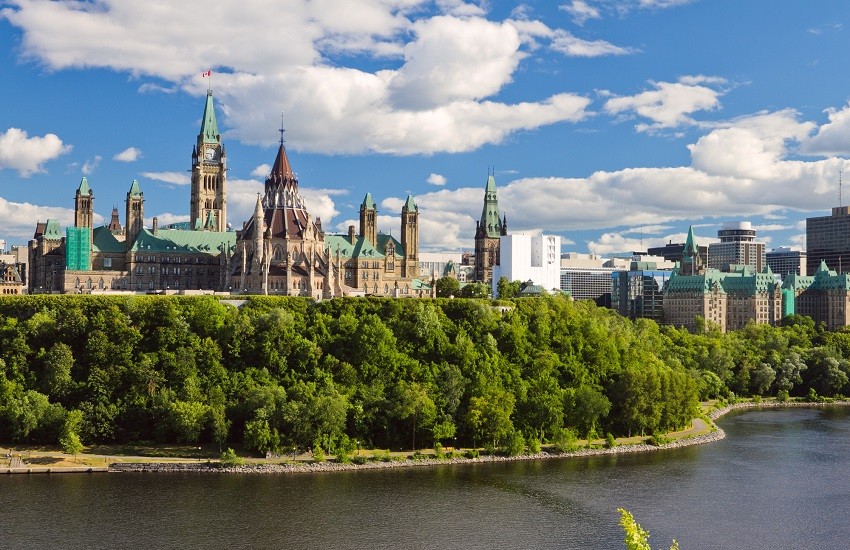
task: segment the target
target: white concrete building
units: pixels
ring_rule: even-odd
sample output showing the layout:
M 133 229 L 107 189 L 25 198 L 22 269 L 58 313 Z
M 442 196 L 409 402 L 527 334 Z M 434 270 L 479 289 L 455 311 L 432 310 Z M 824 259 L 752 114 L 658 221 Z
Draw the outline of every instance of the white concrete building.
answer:
M 518 234 L 500 236 L 500 263 L 493 267 L 492 290 L 493 296 L 497 298 L 497 285 L 500 278 L 504 277 L 511 281 L 529 281 L 549 292 L 560 288 L 560 259 L 561 237 L 552 235 L 541 235 L 533 236 Z
M 461 252 L 419 252 L 419 277 L 426 281 L 430 281 L 432 277 L 436 279 L 443 277 L 447 265 L 451 262 L 456 266 L 460 266 L 462 256 Z

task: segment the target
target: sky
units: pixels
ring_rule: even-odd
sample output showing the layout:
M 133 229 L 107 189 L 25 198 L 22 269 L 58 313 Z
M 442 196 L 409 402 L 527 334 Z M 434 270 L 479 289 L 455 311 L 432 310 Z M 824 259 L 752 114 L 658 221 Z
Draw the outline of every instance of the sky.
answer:
M 188 220 L 190 155 L 199 129 L 207 88 L 211 88 L 228 157 L 228 222 L 238 229 L 248 217 L 275 155 L 283 119 L 287 150 L 310 213 L 321 218 L 326 232 L 346 232 L 368 191 L 379 205 L 379 230 L 400 236 L 400 210 L 407 194 L 413 194 L 420 210 L 420 251 L 472 251 L 476 219 L 480 218 L 488 172 L 493 169 L 509 232 L 561 234 L 565 251 L 611 254 L 682 241 L 691 224 L 701 244 L 712 242 L 723 221 L 751 221 L 767 247 L 805 246 L 805 218 L 850 202 L 850 188 L 839 199 L 839 179 L 850 179 L 850 78 L 846 63 L 850 3 L 840 1 L 584 0 L 481 1 L 445 0 L 144 0 L 0 0 L 0 238 L 19 245 L 31 238 L 37 221 L 58 217 L 64 227 L 73 224 L 73 194 L 85 175 L 94 194 L 96 222 L 108 223 L 113 205 L 124 215 L 124 198 L 134 178 L 144 191 L 147 224 L 156 215 L 161 224 Z

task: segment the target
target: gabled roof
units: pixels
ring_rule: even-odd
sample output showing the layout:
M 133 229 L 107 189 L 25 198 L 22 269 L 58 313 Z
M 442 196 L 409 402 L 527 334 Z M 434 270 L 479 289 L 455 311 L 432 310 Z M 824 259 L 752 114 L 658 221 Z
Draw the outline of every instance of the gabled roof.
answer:
M 61 227 L 58 219 L 48 219 L 44 227 L 43 236 L 48 239 L 53 239 L 57 240 L 62 238 Z
M 217 126 L 217 122 L 213 102 L 212 91 L 207 92 L 205 107 L 199 136 L 203 143 L 209 143 L 213 144 L 218 143 L 219 132 Z
M 92 229 L 92 252 L 119 253 L 123 253 L 125 249 L 124 243 L 117 240 L 113 233 L 106 226 L 103 226 Z
M 386 257 L 384 253 L 389 243 L 392 243 L 395 251 L 394 256 L 397 260 L 404 258 L 404 251 L 400 242 L 390 235 L 382 233 L 377 234 L 377 242 L 376 246 L 364 237 L 356 237 L 354 243 L 350 241 L 348 235 L 325 235 L 325 246 L 333 258 L 337 254 L 338 249 L 341 257 L 346 258 L 371 259 L 382 259 Z

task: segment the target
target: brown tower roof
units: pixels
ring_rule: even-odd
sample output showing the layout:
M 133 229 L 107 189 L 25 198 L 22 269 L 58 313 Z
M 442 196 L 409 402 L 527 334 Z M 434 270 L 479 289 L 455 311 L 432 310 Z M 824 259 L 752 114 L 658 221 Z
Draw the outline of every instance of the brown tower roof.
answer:
M 283 143 L 281 143 L 275 160 L 270 173 L 269 181 L 288 183 L 290 183 L 297 188 L 297 179 L 293 172 Z

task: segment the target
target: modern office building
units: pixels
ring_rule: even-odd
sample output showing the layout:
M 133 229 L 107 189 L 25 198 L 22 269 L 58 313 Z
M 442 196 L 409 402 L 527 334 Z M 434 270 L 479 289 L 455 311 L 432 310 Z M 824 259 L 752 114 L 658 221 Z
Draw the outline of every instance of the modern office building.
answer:
M 528 236 L 528 235 L 504 235 L 499 239 L 500 263 L 492 267 L 492 290 L 493 296 L 497 296 L 498 281 L 502 276 L 511 281 L 520 281 L 524 283 L 531 281 L 532 285 L 541 287 L 543 291 L 550 292 L 559 288 L 559 273 L 560 265 L 559 261 L 561 241 L 560 236 L 546 235 Z
M 806 233 L 807 273 L 813 274 L 819 269 L 821 262 L 825 262 L 828 268 L 839 273 L 850 271 L 848 267 L 850 260 L 850 206 L 834 207 L 829 216 L 806 218 Z
M 647 254 L 650 256 L 661 256 L 664 260 L 674 262 L 679 261 L 682 257 L 686 243 L 673 243 L 670 241 L 666 245 L 658 247 L 652 247 L 647 249 Z M 707 265 L 708 253 L 708 246 L 695 245 L 703 265 Z
M 767 264 L 775 274 L 779 275 L 783 280 L 788 274 L 793 274 L 805 276 L 807 273 L 807 267 L 806 263 L 807 252 L 796 248 L 786 247 L 778 247 L 766 253 L 766 260 Z
M 664 318 L 663 311 L 663 291 L 673 272 L 670 262 L 661 263 L 644 259 L 632 261 L 628 270 L 613 271 L 612 275 L 611 294 L 611 308 L 622 315 L 631 319 L 644 318 L 652 319 L 658 322 L 662 322 Z
M 560 289 L 571 296 L 575 300 L 591 299 L 603 307 L 611 307 L 612 273 L 619 270 L 628 269 L 629 261 L 622 259 L 609 259 L 593 254 L 585 254 L 570 252 L 561 255 L 560 268 Z
M 740 265 L 750 266 L 757 272 L 761 272 L 766 265 L 765 243 L 755 241 L 756 231 L 750 222 L 724 222 L 718 232 L 719 243 L 711 243 L 708 247 L 708 267 L 724 271 L 729 271 Z
M 445 275 L 447 267 L 451 269 L 452 266 L 457 266 L 461 263 L 462 255 L 460 252 L 420 252 L 419 257 L 419 277 L 429 281 L 433 278 L 438 279 Z

